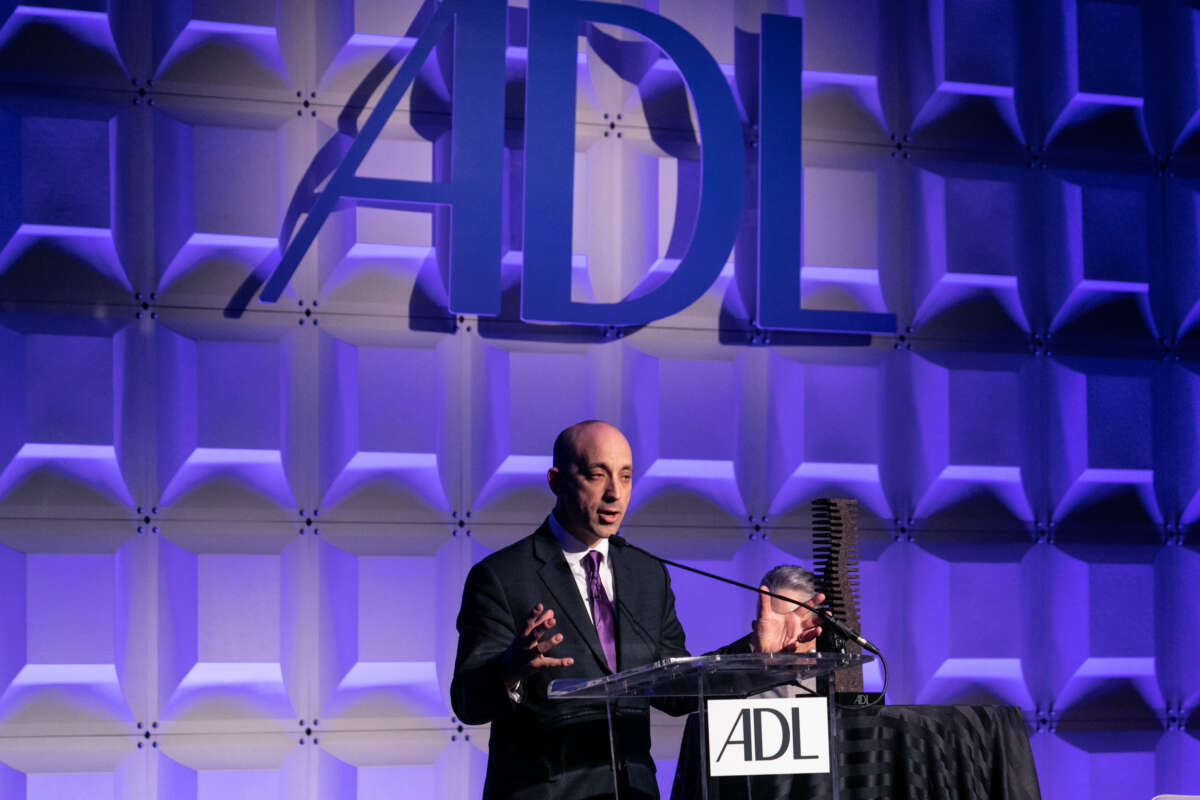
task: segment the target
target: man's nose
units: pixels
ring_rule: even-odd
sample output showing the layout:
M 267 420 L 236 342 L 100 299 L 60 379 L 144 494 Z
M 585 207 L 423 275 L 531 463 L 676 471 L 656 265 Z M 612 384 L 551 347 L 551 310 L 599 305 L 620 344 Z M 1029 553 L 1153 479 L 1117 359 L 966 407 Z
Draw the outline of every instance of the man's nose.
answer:
M 619 481 L 615 478 L 610 478 L 606 481 L 604 497 L 606 501 L 613 501 L 621 499 L 622 488 Z

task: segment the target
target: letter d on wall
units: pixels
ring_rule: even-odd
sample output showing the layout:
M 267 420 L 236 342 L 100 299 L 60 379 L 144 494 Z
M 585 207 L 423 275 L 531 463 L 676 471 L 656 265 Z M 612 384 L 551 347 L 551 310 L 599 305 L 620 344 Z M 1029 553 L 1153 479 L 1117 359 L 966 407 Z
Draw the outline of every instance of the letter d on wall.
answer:
M 695 38 L 671 21 L 642 9 L 606 3 L 560 0 L 531 0 L 529 14 L 529 51 L 526 103 L 525 216 L 522 318 L 528 321 L 607 325 L 641 325 L 679 312 L 699 298 L 716 280 L 737 236 L 744 196 L 744 152 L 740 119 L 731 91 L 717 63 Z M 640 33 L 673 58 L 688 87 L 695 106 L 701 143 L 701 198 L 693 239 L 674 273 L 659 286 L 616 303 L 580 303 L 571 301 L 570 286 L 577 37 L 584 21 L 616 25 Z

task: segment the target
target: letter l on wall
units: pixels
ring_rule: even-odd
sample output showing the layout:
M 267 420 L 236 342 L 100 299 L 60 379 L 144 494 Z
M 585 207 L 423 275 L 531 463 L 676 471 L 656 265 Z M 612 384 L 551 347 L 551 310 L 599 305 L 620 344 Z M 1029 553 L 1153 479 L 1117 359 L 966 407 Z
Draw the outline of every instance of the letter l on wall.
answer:
M 800 308 L 801 289 L 803 198 L 801 131 L 802 116 L 801 95 L 803 19 L 765 13 L 762 17 L 759 56 L 759 239 L 757 292 L 757 324 L 764 329 L 848 333 L 894 333 L 897 319 L 891 314 L 867 312 L 810 310 Z

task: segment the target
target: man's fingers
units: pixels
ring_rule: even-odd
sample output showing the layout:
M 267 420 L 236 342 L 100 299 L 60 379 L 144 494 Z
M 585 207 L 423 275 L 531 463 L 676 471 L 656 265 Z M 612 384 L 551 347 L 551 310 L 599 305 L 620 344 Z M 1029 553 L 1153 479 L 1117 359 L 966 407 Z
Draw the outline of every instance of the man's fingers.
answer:
M 524 638 L 524 646 L 528 648 L 535 647 L 542 639 L 546 635 L 548 631 L 556 625 L 556 619 L 551 616 L 540 623 L 529 635 Z
M 511 686 L 541 668 L 553 666 L 568 666 L 574 663 L 572 658 L 554 658 L 545 656 L 544 652 L 563 641 L 562 633 L 543 639 L 547 632 L 557 624 L 553 609 L 545 608 L 544 603 L 538 603 L 530 610 L 521 633 L 514 640 L 504 657 L 505 682 Z
M 563 667 L 573 665 L 574 661 L 571 657 L 558 658 L 541 655 L 529 662 L 530 666 L 535 669 L 539 669 L 551 667 Z
M 758 619 L 766 618 L 772 612 L 770 607 L 771 599 L 768 595 L 761 593 L 768 591 L 767 585 L 759 585 L 760 592 L 758 596 Z
M 539 641 L 534 647 L 541 653 L 545 653 L 551 648 L 559 644 L 563 641 L 563 634 L 555 634 L 555 635 L 545 640 Z
M 538 638 L 547 630 L 555 624 L 554 613 L 553 609 L 547 609 L 534 616 L 532 615 L 527 621 L 523 636 L 526 637 Z
M 544 611 L 544 605 L 540 602 L 533 607 L 527 615 L 526 620 L 527 627 L 531 627 L 535 621 Z
M 543 604 L 539 602 L 531 609 L 526 618 L 524 626 L 521 635 L 528 636 L 537 623 L 538 618 L 543 612 Z

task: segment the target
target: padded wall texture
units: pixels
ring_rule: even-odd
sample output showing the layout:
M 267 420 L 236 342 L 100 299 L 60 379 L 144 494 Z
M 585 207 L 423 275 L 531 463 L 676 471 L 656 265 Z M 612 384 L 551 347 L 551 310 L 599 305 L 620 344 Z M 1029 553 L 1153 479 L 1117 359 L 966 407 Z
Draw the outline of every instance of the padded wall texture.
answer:
M 473 561 L 536 527 L 551 503 L 543 478 L 554 433 L 582 417 L 607 417 L 630 434 L 638 473 L 626 535 L 652 550 L 750 582 L 778 561 L 811 563 L 810 498 L 849 495 L 863 504 L 863 628 L 891 657 L 891 703 L 1006 702 L 1024 709 L 1046 798 L 1130 798 L 1200 790 L 1200 368 L 1200 4 L 1077 0 L 811 0 L 801 4 L 657 0 L 649 8 L 683 25 L 723 64 L 746 118 L 748 163 L 753 163 L 755 99 L 739 85 L 739 59 L 756 48 L 759 13 L 804 14 L 803 131 L 802 293 L 807 307 L 895 313 L 895 336 L 786 335 L 756 330 L 737 293 L 737 264 L 755 258 L 753 212 L 720 280 L 684 313 L 635 330 L 524 325 L 516 314 L 524 216 L 522 127 L 527 10 L 508 10 L 504 314 L 491 320 L 449 314 L 443 268 L 450 215 L 345 204 L 332 215 L 278 304 L 254 299 L 281 246 L 430 14 L 417 0 L 55 0 L 0 7 L 0 800 L 76 797 L 130 799 L 476 797 L 481 786 L 487 730 L 459 727 L 446 701 L 462 580 Z M 591 28 L 578 42 L 573 266 L 578 299 L 617 301 L 650 269 L 670 272 L 688 242 L 698 180 L 694 118 L 673 66 L 616 29 Z M 371 151 L 362 173 L 384 178 L 438 180 L 447 170 L 451 59 L 443 42 Z M 674 575 L 680 615 L 696 653 L 745 633 L 753 601 L 684 573 Z M 661 782 L 670 785 L 680 728 L 665 716 L 654 723 Z

